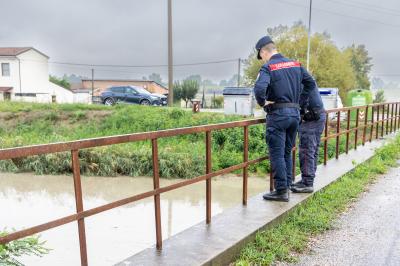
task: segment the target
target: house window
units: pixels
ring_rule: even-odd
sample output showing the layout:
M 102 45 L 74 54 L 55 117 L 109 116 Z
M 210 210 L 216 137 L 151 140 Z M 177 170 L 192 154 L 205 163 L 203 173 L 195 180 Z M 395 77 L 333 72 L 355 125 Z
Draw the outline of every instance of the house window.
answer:
M 1 63 L 2 76 L 10 76 L 10 64 L 8 63 Z
M 15 93 L 15 96 L 24 97 L 36 97 L 36 93 Z

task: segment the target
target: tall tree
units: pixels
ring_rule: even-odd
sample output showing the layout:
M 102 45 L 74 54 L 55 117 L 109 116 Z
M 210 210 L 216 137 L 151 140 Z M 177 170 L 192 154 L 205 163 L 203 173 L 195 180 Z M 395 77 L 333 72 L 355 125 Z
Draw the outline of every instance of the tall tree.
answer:
M 348 56 L 335 45 L 328 34 L 326 32 L 322 33 L 316 33 L 311 36 L 311 46 L 310 71 L 320 87 L 337 87 L 343 100 L 347 91 L 354 88 L 356 81 L 354 72 Z M 284 56 L 298 61 L 305 65 L 306 61 L 307 45 L 307 28 L 299 22 L 290 27 L 280 25 L 274 28 L 270 28 L 266 31 L 271 35 L 279 50 Z M 255 52 L 253 51 L 246 62 L 244 73 L 245 73 L 245 83 L 250 86 L 254 85 L 255 80 L 262 65 L 261 61 L 257 60 Z
M 383 89 L 379 89 L 376 93 L 375 96 L 375 100 L 374 98 L 373 103 L 381 103 L 385 102 L 384 90 Z
M 157 73 L 151 73 L 153 74 L 149 75 L 148 80 L 154 81 L 160 84 L 164 85 L 164 83 L 163 83 L 161 75 Z
M 64 78 L 59 78 L 56 76 L 54 76 L 50 75 L 49 77 L 49 81 L 51 81 L 51 82 L 56 84 L 64 88 L 69 89 L 71 88 L 71 85 L 66 78 L 66 76 L 62 77 Z
M 376 90 L 377 89 L 383 89 L 385 87 L 385 83 L 384 82 L 381 78 L 375 77 L 373 79 L 372 77 L 371 85 L 372 89 Z
M 199 88 L 199 84 L 197 81 L 193 80 L 189 80 L 185 79 L 179 86 L 180 86 L 180 98 L 184 100 L 186 108 L 187 108 L 188 102 L 195 98 L 195 97 L 198 92 Z
M 206 86 L 216 86 L 216 85 L 212 80 L 206 79 L 204 80 L 203 80 L 201 85 Z
M 198 85 L 201 85 L 202 83 L 202 79 L 201 75 L 197 74 L 193 75 L 191 75 L 186 78 L 185 80 L 189 80 L 196 81 Z
M 344 50 L 345 54 L 349 57 L 349 59 L 354 71 L 356 80 L 356 89 L 370 89 L 371 84 L 369 80 L 368 74 L 370 73 L 372 66 L 373 66 L 371 62 L 372 58 L 368 56 L 368 52 L 365 45 L 358 45 L 358 47 L 354 44 Z
M 174 93 L 173 94 L 174 102 L 177 102 L 181 100 L 182 98 L 182 85 L 179 81 L 175 81 L 174 84 L 173 89 Z

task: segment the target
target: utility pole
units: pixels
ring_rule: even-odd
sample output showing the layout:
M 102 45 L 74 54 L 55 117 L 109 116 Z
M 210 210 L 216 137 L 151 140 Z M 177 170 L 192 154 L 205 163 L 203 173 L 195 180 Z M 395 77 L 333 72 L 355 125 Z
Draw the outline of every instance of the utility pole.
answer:
M 92 95 L 91 99 L 92 97 L 91 101 L 93 104 L 94 90 L 94 70 L 92 67 L 91 72 L 91 79 L 92 77 L 91 82 Z
M 308 37 L 307 54 L 307 71 L 309 71 L 310 52 L 310 47 L 311 31 L 311 22 L 312 6 L 312 0 L 310 0 L 309 13 L 309 18 L 308 33 Z
M 242 59 L 238 58 L 238 74 L 237 83 L 237 87 L 240 87 L 240 81 L 241 67 L 241 60 Z
M 173 0 L 168 0 L 168 90 L 169 88 L 168 95 L 168 104 L 171 108 L 173 105 L 173 57 L 172 36 L 172 5 L 171 1 Z

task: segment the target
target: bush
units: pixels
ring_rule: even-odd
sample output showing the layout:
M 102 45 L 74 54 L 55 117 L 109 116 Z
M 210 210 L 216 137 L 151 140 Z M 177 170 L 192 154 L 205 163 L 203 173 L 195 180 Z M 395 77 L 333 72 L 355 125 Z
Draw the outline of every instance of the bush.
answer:
M 381 103 L 385 102 L 384 91 L 385 90 L 381 89 L 380 90 L 379 89 L 375 95 L 375 100 L 374 98 L 373 103 Z
M 224 97 L 222 96 L 215 96 L 217 97 L 213 97 L 212 100 L 212 106 L 215 108 L 222 108 L 223 106 L 224 101 Z
M 31 236 L 25 238 L 12 241 L 6 244 L 0 244 L 0 265 L 23 266 L 23 264 L 17 260 L 17 258 L 26 255 L 33 255 L 41 257 L 49 252 L 50 250 L 44 247 L 45 242 L 39 242 L 39 236 Z M 4 231 L 5 232 L 0 232 L 0 236 L 5 236 L 9 233 Z

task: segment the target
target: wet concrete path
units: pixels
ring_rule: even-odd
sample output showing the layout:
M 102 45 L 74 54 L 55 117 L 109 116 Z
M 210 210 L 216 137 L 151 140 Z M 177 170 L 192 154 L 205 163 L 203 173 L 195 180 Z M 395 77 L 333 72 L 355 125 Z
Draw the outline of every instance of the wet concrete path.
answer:
M 386 174 L 381 176 L 375 184 L 371 185 L 368 191 L 362 195 L 361 199 L 354 204 L 347 213 L 341 216 L 335 225 L 334 229 L 316 239 L 311 246 L 311 253 L 300 257 L 300 261 L 294 265 L 305 265 L 309 266 L 316 265 L 372 265 L 376 266 L 383 265 L 388 266 L 400 265 L 400 168 L 393 168 Z

